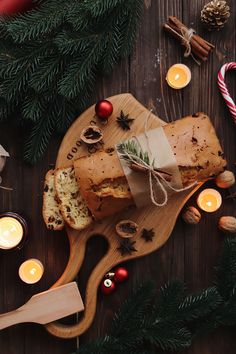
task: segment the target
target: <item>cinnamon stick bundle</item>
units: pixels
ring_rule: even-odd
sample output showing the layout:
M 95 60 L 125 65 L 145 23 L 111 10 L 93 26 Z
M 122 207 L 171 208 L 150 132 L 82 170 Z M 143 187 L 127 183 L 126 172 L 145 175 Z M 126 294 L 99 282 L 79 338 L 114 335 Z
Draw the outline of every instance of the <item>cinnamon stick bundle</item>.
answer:
M 210 43 L 195 33 L 194 30 L 190 29 L 174 16 L 170 16 L 167 23 L 164 24 L 164 30 L 170 34 L 182 44 L 186 47 L 185 56 L 191 55 L 195 58 L 204 61 L 206 61 L 210 52 L 213 50 L 214 46 Z

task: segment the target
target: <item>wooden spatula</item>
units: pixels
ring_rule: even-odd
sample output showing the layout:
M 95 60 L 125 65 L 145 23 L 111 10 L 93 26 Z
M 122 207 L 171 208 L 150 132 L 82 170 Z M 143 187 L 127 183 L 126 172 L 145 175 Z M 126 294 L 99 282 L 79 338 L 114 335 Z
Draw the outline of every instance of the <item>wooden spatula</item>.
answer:
M 26 304 L 19 308 L 13 311 L 0 315 L 0 329 L 3 329 L 12 325 L 20 323 L 28 322 L 32 322 L 42 324 L 46 324 L 56 320 L 84 310 L 83 302 L 79 291 L 76 282 L 72 282 L 70 283 L 35 295 L 26 303 Z

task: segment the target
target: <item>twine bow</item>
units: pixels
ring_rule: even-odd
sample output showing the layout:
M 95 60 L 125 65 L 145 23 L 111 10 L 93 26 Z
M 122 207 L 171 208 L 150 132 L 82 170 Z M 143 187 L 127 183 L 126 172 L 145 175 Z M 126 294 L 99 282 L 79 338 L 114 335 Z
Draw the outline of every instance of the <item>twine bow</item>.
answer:
M 128 160 L 130 164 L 136 165 L 142 170 L 146 170 L 148 174 L 149 186 L 150 192 L 150 196 L 152 203 L 156 206 L 161 207 L 166 205 L 168 201 L 168 195 L 167 188 L 175 192 L 181 192 L 190 189 L 195 186 L 198 182 L 195 182 L 190 185 L 186 187 L 180 188 L 176 188 L 171 185 L 162 174 L 171 175 L 164 171 L 155 168 L 155 162 L 154 158 L 150 163 L 145 162 L 142 158 L 126 150 L 122 144 L 118 148 L 118 150 L 121 158 Z M 145 121 L 145 129 L 144 133 L 146 137 L 148 148 L 149 146 L 148 141 L 148 137 L 147 133 L 148 129 L 147 126 L 149 118 L 152 112 L 151 109 Z M 163 202 L 158 202 L 155 190 L 161 191 L 163 198 Z M 135 139 L 141 152 L 142 150 L 139 142 L 134 135 L 133 139 Z M 151 154 L 150 147 L 149 149 L 149 159 Z
M 193 34 L 194 36 L 195 30 L 191 28 L 188 28 L 190 29 L 183 27 L 181 28 L 182 42 L 186 49 L 184 55 L 185 57 L 189 57 L 191 54 L 191 41 Z
M 149 179 L 150 195 L 152 203 L 156 206 L 161 207 L 166 205 L 168 201 L 168 193 L 166 187 L 170 189 L 175 192 L 181 192 L 189 189 L 196 185 L 196 182 L 186 187 L 178 189 L 173 187 L 163 176 L 163 172 L 161 172 L 157 169 L 155 169 L 154 164 L 154 159 L 150 165 L 137 156 L 129 153 L 130 152 L 124 151 L 126 152 L 120 153 L 121 157 L 126 158 L 128 157 L 129 161 L 142 169 L 144 169 L 147 171 Z M 155 185 L 159 191 L 160 190 L 161 190 L 163 197 L 163 202 L 159 202 L 156 198 L 155 191 Z
M 176 31 L 176 30 L 172 28 L 172 30 L 175 34 L 176 36 L 180 38 L 182 43 L 185 48 L 184 57 L 188 57 L 191 56 L 195 62 L 199 65 L 200 65 L 200 63 L 192 53 L 191 42 L 193 35 L 197 32 L 192 28 L 181 27 L 180 31 L 181 33 L 181 34 Z

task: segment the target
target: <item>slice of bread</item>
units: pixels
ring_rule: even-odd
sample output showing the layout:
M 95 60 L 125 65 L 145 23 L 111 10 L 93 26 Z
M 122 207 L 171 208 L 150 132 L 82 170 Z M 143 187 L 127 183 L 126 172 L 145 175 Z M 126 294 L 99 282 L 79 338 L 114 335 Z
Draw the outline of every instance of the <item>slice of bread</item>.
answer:
M 54 170 L 49 170 L 46 175 L 44 184 L 43 203 L 43 217 L 46 225 L 49 230 L 62 230 L 65 224 L 59 209 L 59 205 L 57 200 L 56 195 L 54 184 Z
M 84 201 L 80 194 L 78 184 L 75 175 L 74 167 L 70 167 L 66 168 L 58 168 L 55 172 L 55 187 L 58 198 L 59 203 L 59 207 L 63 218 L 68 225 L 74 229 L 81 230 L 87 227 L 91 224 L 93 220 L 91 214 Z

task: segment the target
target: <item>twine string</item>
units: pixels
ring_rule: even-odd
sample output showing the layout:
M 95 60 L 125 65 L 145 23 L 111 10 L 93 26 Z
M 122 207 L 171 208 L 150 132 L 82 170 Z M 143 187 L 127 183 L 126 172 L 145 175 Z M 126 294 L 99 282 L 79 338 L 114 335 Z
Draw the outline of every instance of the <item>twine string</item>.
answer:
M 192 188 L 198 183 L 195 182 L 186 187 L 180 188 L 175 188 L 163 177 L 162 173 L 155 169 L 154 160 L 149 165 L 139 157 L 126 151 L 120 154 L 121 158 L 127 159 L 128 156 L 129 161 L 143 169 L 145 169 L 148 173 L 149 183 L 150 195 L 152 203 L 157 207 L 161 207 L 166 205 L 168 201 L 168 195 L 167 188 L 175 192 L 182 192 Z M 151 150 L 149 144 L 148 133 L 147 135 L 148 129 L 148 121 L 151 115 L 153 110 L 150 110 L 145 120 L 145 128 L 144 133 L 147 140 L 148 148 L 151 154 Z M 163 199 L 162 203 L 158 201 L 155 194 L 155 189 L 162 192 Z M 138 144 L 140 149 L 142 149 L 138 140 L 134 135 L 135 140 Z
M 126 153 L 120 153 L 121 157 L 126 158 L 128 157 L 129 161 L 130 161 L 141 168 L 145 168 L 148 173 L 149 177 L 150 196 L 153 204 L 159 207 L 166 205 L 168 201 L 168 193 L 166 187 L 170 188 L 172 191 L 176 192 L 180 192 L 185 191 L 193 187 L 198 182 L 195 182 L 189 186 L 178 189 L 174 187 L 164 178 L 160 172 L 154 169 L 154 164 L 148 164 L 140 158 L 138 156 L 131 154 L 126 151 L 124 152 Z M 154 190 L 155 190 L 155 185 L 158 190 L 161 190 L 163 197 L 163 202 L 158 202 L 156 198 Z
M 196 32 L 194 29 L 185 27 L 182 27 L 180 28 L 181 34 L 172 28 L 171 29 L 181 40 L 183 45 L 185 46 L 185 50 L 184 57 L 188 57 L 191 56 L 195 62 L 199 65 L 201 64 L 193 54 L 192 51 L 191 44 L 191 40 L 193 36 Z
M 189 57 L 191 54 L 191 41 L 193 34 L 194 36 L 195 30 L 191 28 L 181 27 L 182 43 L 185 47 L 186 49 L 184 55 L 185 57 Z

